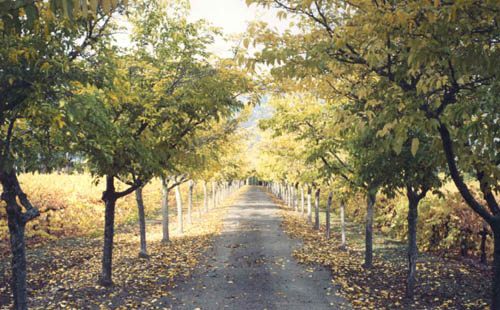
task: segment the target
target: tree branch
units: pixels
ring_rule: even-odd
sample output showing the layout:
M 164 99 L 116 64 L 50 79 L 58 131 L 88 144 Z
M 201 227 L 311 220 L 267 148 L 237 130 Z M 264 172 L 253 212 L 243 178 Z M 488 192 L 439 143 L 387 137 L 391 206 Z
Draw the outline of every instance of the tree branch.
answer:
M 469 189 L 463 180 L 457 167 L 456 162 L 455 155 L 453 151 L 452 141 L 448 130 L 445 124 L 442 123 L 438 120 L 440 124 L 439 130 L 445 154 L 448 167 L 449 167 L 451 176 L 453 180 L 459 191 L 469 206 L 486 221 L 490 224 L 493 222 L 493 217 L 472 195 Z

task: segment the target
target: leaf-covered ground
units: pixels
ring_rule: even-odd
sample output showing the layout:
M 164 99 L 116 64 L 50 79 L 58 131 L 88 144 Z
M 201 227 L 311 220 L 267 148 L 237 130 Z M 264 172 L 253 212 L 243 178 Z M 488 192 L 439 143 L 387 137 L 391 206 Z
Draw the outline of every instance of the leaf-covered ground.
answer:
M 401 248 L 393 248 L 376 251 L 374 258 L 374 269 L 366 269 L 362 267 L 364 257 L 359 245 L 348 244 L 351 240 L 347 240 L 347 251 L 340 250 L 340 234 L 334 230 L 330 239 L 324 238 L 324 231 L 317 231 L 299 215 L 290 210 L 283 209 L 282 213 L 284 217 L 282 225 L 285 231 L 294 238 L 301 238 L 304 243 L 304 247 L 292 253 L 299 262 L 306 264 L 319 264 L 331 267 L 332 281 L 340 286 L 339 293 L 345 296 L 351 303 L 353 309 L 471 309 L 487 309 L 490 296 L 490 286 L 491 272 L 488 267 L 470 264 L 462 261 L 446 259 L 427 253 L 421 253 L 418 262 L 418 274 L 415 303 L 410 304 L 405 300 L 404 296 L 407 267 L 405 250 Z
M 123 226 L 115 236 L 115 245 L 113 255 L 113 276 L 114 286 L 107 289 L 96 284 L 101 269 L 102 237 L 90 239 L 67 239 L 50 243 L 46 246 L 28 250 L 28 282 L 30 309 L 164 309 L 169 306 L 165 302 L 175 284 L 175 278 L 188 276 L 208 249 L 212 246 L 213 237 L 221 232 L 223 215 L 227 210 L 223 207 L 217 207 L 202 216 L 201 220 L 196 217 L 192 225 L 185 225 L 185 232 L 180 235 L 176 233 L 176 225 L 172 222 L 171 229 L 172 242 L 165 244 L 161 243 L 161 222 L 158 218 L 148 222 L 147 231 L 149 259 L 138 259 L 139 241 L 137 225 Z M 12 309 L 9 284 L 10 272 L 5 256 L 0 261 L 2 265 L 0 269 L 0 309 Z

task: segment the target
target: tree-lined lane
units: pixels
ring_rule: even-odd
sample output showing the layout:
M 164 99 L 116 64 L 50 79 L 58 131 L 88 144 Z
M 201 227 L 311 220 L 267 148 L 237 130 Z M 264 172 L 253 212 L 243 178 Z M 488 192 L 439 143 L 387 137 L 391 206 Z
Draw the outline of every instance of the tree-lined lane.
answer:
M 195 273 L 192 278 L 183 283 L 172 292 L 171 296 L 175 296 L 175 300 L 170 300 L 174 309 L 301 309 L 309 308 L 320 309 L 345 308 L 346 301 L 334 295 L 335 287 L 331 284 L 329 271 L 322 269 L 315 269 L 298 264 L 291 255 L 292 251 L 301 245 L 300 241 L 290 239 L 280 228 L 281 219 L 278 208 L 260 187 L 253 186 L 246 189 L 234 202 L 224 220 L 224 232 L 216 239 L 213 251 L 206 261 Z

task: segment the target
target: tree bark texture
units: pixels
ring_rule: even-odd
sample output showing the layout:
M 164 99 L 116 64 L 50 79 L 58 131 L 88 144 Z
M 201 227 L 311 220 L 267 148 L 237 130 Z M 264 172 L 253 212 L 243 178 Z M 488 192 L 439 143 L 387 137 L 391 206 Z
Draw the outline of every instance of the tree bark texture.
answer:
M 7 219 L 10 237 L 10 243 L 12 254 L 11 266 L 12 276 L 10 284 L 14 299 L 14 310 L 27 310 L 27 274 L 26 265 L 27 267 L 25 240 L 25 225 L 31 220 L 40 215 L 38 209 L 30 205 L 26 195 L 22 191 L 18 181 L 14 170 L 8 173 L 5 172 L 0 175 L 0 179 L 2 186 L 2 191 L 1 198 L 6 204 Z M 24 212 L 18 203 L 17 198 L 27 210 Z
M 212 207 L 214 208 L 216 205 L 216 197 L 215 182 L 212 182 Z
M 99 280 L 99 284 L 103 286 L 109 287 L 113 284 L 112 279 L 112 257 L 114 234 L 114 224 L 115 210 L 116 202 L 117 198 L 114 185 L 114 176 L 106 176 L 106 190 L 103 194 L 103 200 L 105 204 L 105 218 L 104 241 L 103 249 L 102 266 L 102 272 L 101 277 Z
M 180 185 L 177 185 L 175 188 L 175 194 L 177 206 L 177 219 L 178 217 L 177 224 L 177 229 L 179 233 L 183 233 L 183 218 L 182 199 L 180 189 Z
M 487 237 L 489 234 L 489 232 L 487 228 L 487 223 L 485 222 L 483 222 L 483 228 L 480 232 L 481 238 L 481 243 L 480 247 L 481 253 L 481 257 L 480 262 L 484 264 L 488 263 L 487 262 L 486 249 L 486 245 Z
M 311 186 L 308 185 L 307 190 L 307 220 L 310 224 L 312 221 L 312 212 L 311 199 L 311 195 L 312 191 Z
M 168 200 L 169 192 L 168 183 L 166 179 L 162 177 L 162 195 L 161 199 L 162 207 L 162 242 L 164 243 L 169 242 L 169 219 Z
M 346 244 L 345 225 L 345 204 L 343 200 L 342 199 L 340 206 L 340 211 L 341 229 L 341 249 L 345 250 L 346 248 Z
M 207 183 L 205 180 L 203 183 L 203 189 L 204 199 L 203 197 L 204 211 L 207 212 L 208 212 L 208 198 L 207 187 Z
M 366 220 L 365 233 L 365 259 L 364 268 L 372 268 L 373 252 L 373 217 L 374 205 L 376 197 L 376 193 L 368 193 L 367 198 Z
M 135 192 L 138 209 L 139 220 L 140 232 L 140 248 L 139 257 L 142 258 L 149 258 L 149 256 L 147 252 L 146 233 L 146 232 L 145 214 L 142 191 L 143 193 L 143 188 L 142 186 L 138 188 L 137 188 Z
M 326 220 L 325 224 L 326 224 L 325 234 L 327 238 L 330 238 L 330 212 L 332 200 L 333 194 L 331 190 L 328 197 L 328 198 L 326 210 Z
M 27 275 L 26 264 L 26 255 L 25 238 L 24 233 L 26 224 L 22 217 L 22 211 L 17 202 L 14 194 L 13 198 L 7 197 L 9 194 L 5 192 L 2 195 L 2 199 L 7 202 L 8 225 L 10 234 L 10 242 L 12 253 L 12 262 L 11 260 L 12 274 L 11 287 L 14 299 L 14 310 L 27 310 L 27 288 L 26 279 Z
M 410 300 L 414 300 L 414 291 L 416 280 L 416 267 L 418 254 L 417 241 L 417 229 L 418 209 L 419 199 L 409 192 L 407 194 L 409 202 L 408 216 L 407 221 L 408 219 L 408 271 L 406 287 L 406 297 Z
M 305 215 L 305 204 L 304 189 L 302 185 L 301 188 L 301 216 L 304 217 Z
M 492 286 L 492 310 L 500 310 L 500 218 L 497 214 L 496 220 L 492 223 L 492 227 L 494 240 L 494 252 L 493 256 L 494 260 L 493 281 Z
M 314 229 L 319 230 L 320 226 L 319 221 L 319 214 L 320 196 L 320 188 L 317 188 L 315 192 L 315 220 Z
M 188 224 L 192 224 L 192 203 L 193 193 L 194 183 L 191 179 L 189 182 L 188 205 Z

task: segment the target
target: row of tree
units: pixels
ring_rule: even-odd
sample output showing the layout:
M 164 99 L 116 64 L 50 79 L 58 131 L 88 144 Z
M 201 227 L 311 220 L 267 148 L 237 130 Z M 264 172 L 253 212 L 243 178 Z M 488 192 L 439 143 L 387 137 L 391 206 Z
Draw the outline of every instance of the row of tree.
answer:
M 467 1 L 409 0 L 403 1 L 283 0 L 250 0 L 246 2 L 279 9 L 280 18 L 292 17 L 293 23 L 290 31 L 280 32 L 262 23 L 255 23 L 247 33 L 246 45 L 262 45 L 263 49 L 252 56 L 240 57 L 239 61 L 251 67 L 261 64 L 272 66 L 272 81 L 277 91 L 274 116 L 261 124 L 262 128 L 269 129 L 280 139 L 302 141 L 295 147 L 291 142 L 279 149 L 272 145 L 273 153 L 289 159 L 275 162 L 283 169 L 275 169 L 264 177 L 280 184 L 291 184 L 290 192 L 295 191 L 295 182 L 323 184 L 342 200 L 352 192 L 362 192 L 366 198 L 366 236 L 365 267 L 372 267 L 372 232 L 374 204 L 378 193 L 382 192 L 390 196 L 404 190 L 408 200 L 408 271 L 407 296 L 412 300 L 415 281 L 417 252 L 416 233 L 419 202 L 429 193 L 438 191 L 447 177 L 451 179 L 470 208 L 488 224 L 494 236 L 494 262 L 491 309 L 500 310 L 500 209 L 498 202 L 500 171 L 500 105 L 497 98 L 500 90 L 499 62 L 500 27 L 498 23 L 500 4 L 494 1 Z
M 142 187 L 154 177 L 162 178 L 163 241 L 168 242 L 168 195 L 170 190 L 184 182 L 195 179 L 217 181 L 212 189 L 215 204 L 241 184 L 229 181 L 237 178 L 238 149 L 232 146 L 242 135 L 237 126 L 249 115 L 245 105 L 255 99 L 248 95 L 253 88 L 251 78 L 231 60 L 214 58 L 206 49 L 220 32 L 203 21 L 187 22 L 189 3 L 184 1 L 136 1 L 128 6 L 120 1 L 10 1 L 4 2 L 0 23 L 0 179 L 7 214 L 12 254 L 12 287 L 15 309 L 27 309 L 26 284 L 25 225 L 39 215 L 39 209 L 30 203 L 18 180 L 20 170 L 30 172 L 57 167 L 70 155 L 82 158 L 96 180 L 106 182 L 102 198 L 105 205 L 104 244 L 100 285 L 112 285 L 112 258 L 116 200 L 135 192 L 139 208 L 141 232 L 141 257 L 147 255 Z M 117 22 L 124 19 L 133 32 L 125 49 L 115 42 L 115 33 L 121 30 Z M 178 204 L 178 214 L 181 220 L 178 227 L 182 231 L 182 205 Z

